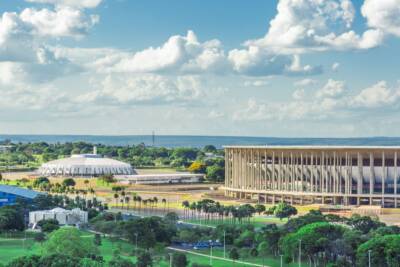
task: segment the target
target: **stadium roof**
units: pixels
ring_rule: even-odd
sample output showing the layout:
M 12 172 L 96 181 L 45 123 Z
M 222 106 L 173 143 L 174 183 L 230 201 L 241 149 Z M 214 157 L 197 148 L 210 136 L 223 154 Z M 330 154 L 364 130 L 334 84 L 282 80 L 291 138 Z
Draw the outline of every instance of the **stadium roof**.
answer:
M 72 155 L 71 157 L 60 159 L 55 160 L 45 163 L 40 167 L 39 171 L 42 175 L 67 176 L 89 176 L 107 174 L 135 174 L 135 172 L 130 164 L 109 158 L 104 158 L 100 155 L 94 154 L 79 154 L 77 155 Z
M 12 194 L 26 198 L 28 198 L 32 199 L 41 194 L 43 193 L 19 187 L 7 185 L 0 185 L 0 192 L 9 193 L 7 194 Z

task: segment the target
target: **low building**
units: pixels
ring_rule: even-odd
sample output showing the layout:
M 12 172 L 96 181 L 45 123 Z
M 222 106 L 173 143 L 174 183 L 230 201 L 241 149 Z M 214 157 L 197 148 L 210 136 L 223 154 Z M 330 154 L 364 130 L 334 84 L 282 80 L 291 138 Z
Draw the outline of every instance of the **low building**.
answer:
M 7 205 L 12 205 L 16 203 L 17 199 L 22 199 L 28 202 L 32 202 L 34 198 L 43 193 L 41 193 L 31 190 L 19 187 L 7 185 L 0 185 L 0 207 Z
M 116 180 L 121 183 L 128 184 L 171 184 L 192 183 L 196 183 L 201 182 L 204 178 L 204 174 L 179 173 L 173 173 L 171 174 L 154 174 L 132 175 L 118 175 L 114 176 Z
M 77 225 L 89 222 L 88 221 L 88 213 L 77 208 L 76 209 L 68 210 L 60 208 L 55 208 L 51 210 L 46 210 L 29 212 L 29 224 L 33 229 L 40 220 L 54 219 L 58 221 L 60 225 Z

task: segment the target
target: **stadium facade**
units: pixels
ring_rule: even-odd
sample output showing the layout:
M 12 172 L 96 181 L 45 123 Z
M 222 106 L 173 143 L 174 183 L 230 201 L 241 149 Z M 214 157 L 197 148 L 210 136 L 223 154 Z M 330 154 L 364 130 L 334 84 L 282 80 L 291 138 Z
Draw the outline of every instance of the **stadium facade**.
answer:
M 316 203 L 338 205 L 380 205 L 386 207 L 399 207 L 400 189 L 399 179 L 400 169 L 400 147 L 379 146 L 225 146 L 225 195 L 242 199 L 256 199 L 261 202 L 274 203 L 282 201 L 294 204 L 311 204 Z

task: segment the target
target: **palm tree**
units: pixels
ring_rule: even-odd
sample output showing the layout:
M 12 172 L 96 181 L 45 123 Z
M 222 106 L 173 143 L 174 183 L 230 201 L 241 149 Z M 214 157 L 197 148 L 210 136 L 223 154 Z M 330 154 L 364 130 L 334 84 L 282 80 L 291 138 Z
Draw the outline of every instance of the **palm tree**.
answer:
M 139 214 L 141 212 L 141 208 L 142 198 L 139 196 L 136 197 L 136 198 L 139 205 Z
M 116 203 L 116 207 L 118 207 L 118 201 L 119 195 L 116 193 L 115 192 L 114 197 Z
M 186 200 L 182 202 L 182 206 L 184 207 L 184 218 L 186 218 L 186 212 L 189 207 L 190 204 L 188 200 L 187 202 Z
M 129 210 L 130 197 L 129 196 L 125 196 L 125 203 L 127 203 L 127 210 Z
M 122 205 L 122 209 L 123 209 L 124 201 L 123 203 L 126 194 L 124 190 L 122 189 L 121 193 L 122 201 L 121 200 Z
M 88 187 L 89 181 L 90 180 L 86 179 L 85 178 L 84 183 L 86 187 L 87 189 Z
M 163 210 L 164 214 L 165 213 L 166 207 L 166 202 L 167 202 L 165 198 L 163 198 L 162 201 L 164 207 Z

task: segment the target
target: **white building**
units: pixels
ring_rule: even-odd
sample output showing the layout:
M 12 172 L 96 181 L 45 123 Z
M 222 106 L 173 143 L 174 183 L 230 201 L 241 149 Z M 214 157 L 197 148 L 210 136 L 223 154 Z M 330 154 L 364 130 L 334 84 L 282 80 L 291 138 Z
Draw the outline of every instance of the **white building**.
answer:
M 62 159 L 54 160 L 43 164 L 39 169 L 40 175 L 47 176 L 67 176 L 89 177 L 98 176 L 106 174 L 119 175 L 126 175 L 135 174 L 135 172 L 131 165 L 127 163 L 108 158 L 104 158 L 100 155 L 95 154 L 86 154 L 72 155 L 71 157 Z
M 54 219 L 58 221 L 60 225 L 77 225 L 89 222 L 88 221 L 88 213 L 77 208 L 72 210 L 67 210 L 60 208 L 55 208 L 51 210 L 46 210 L 29 212 L 29 223 L 34 229 L 37 224 L 40 220 Z
M 204 174 L 179 173 L 174 173 L 170 174 L 155 174 L 133 175 L 117 175 L 113 177 L 121 183 L 128 184 L 169 184 L 192 183 L 196 183 L 201 182 L 204 178 Z

